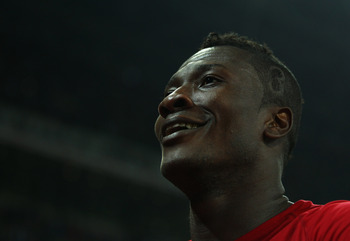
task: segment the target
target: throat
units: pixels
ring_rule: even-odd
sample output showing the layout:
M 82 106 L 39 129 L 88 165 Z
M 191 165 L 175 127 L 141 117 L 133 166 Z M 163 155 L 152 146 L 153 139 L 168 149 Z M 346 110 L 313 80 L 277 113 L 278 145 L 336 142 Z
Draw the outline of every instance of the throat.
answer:
M 208 240 L 214 241 L 218 240 L 223 241 L 232 241 L 244 235 L 281 212 L 288 208 L 292 204 L 287 197 L 283 196 L 275 200 L 271 200 L 270 202 L 266 202 L 261 205 L 256 205 L 260 203 L 257 199 L 253 202 L 244 202 L 241 200 L 237 202 L 226 200 L 222 198 L 209 202 L 193 204 L 191 203 L 190 215 L 191 235 L 193 240 L 205 241 Z

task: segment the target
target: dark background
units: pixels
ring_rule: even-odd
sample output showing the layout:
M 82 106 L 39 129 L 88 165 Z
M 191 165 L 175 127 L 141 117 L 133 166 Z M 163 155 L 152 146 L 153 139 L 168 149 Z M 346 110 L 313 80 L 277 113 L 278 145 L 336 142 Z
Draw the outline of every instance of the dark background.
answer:
M 18 241 L 99 240 L 145 241 L 166 240 L 185 240 L 189 238 L 187 211 L 188 205 L 182 194 L 161 178 L 158 169 L 160 158 L 159 148 L 153 133 L 153 125 L 164 85 L 183 61 L 196 51 L 202 39 L 211 31 L 223 32 L 234 31 L 268 44 L 279 58 L 288 65 L 300 81 L 305 101 L 301 132 L 293 160 L 289 164 L 284 178 L 287 194 L 291 200 L 310 199 L 317 203 L 324 203 L 336 199 L 350 199 L 349 176 L 350 94 L 349 65 L 350 51 L 350 2 L 345 0 L 323 1 L 293 1 L 261 0 L 223 1 L 122 1 L 100 0 L 34 1 L 8 1 L 0 7 L 0 240 Z

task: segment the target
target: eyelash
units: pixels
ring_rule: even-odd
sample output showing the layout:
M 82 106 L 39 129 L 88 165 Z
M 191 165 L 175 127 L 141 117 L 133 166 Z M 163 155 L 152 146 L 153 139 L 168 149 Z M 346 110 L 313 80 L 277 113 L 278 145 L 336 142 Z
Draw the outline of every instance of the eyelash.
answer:
M 202 80 L 200 85 L 199 85 L 200 87 L 207 86 L 211 86 L 218 82 L 221 82 L 221 80 L 213 76 L 205 76 Z M 206 83 L 209 79 L 210 83 Z
M 173 88 L 169 89 L 168 88 L 167 92 L 165 92 L 163 97 L 165 98 L 166 97 L 172 93 L 175 89 L 171 89 Z

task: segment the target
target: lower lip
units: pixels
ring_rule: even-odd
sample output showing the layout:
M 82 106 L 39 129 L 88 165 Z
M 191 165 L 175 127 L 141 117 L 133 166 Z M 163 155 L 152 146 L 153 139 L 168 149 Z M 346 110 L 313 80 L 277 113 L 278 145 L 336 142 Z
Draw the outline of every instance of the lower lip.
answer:
M 180 130 L 173 133 L 164 137 L 163 137 L 162 141 L 162 145 L 165 146 L 169 145 L 178 144 L 178 143 L 183 141 L 188 137 L 190 137 L 190 133 L 191 134 L 195 132 L 202 127 L 196 127 L 198 128 L 190 129 Z

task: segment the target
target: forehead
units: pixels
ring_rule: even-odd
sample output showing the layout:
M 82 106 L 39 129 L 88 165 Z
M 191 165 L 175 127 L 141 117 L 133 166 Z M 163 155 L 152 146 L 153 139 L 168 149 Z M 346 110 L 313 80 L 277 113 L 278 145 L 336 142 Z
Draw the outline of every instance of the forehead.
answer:
M 212 69 L 216 67 L 224 69 L 226 73 L 235 78 L 240 79 L 250 79 L 254 82 L 260 82 L 257 84 L 261 84 L 260 81 L 255 81 L 259 79 L 255 69 L 249 62 L 249 61 L 252 56 L 252 54 L 244 50 L 231 46 L 216 46 L 214 47 L 206 48 L 199 51 L 186 60 L 181 66 L 171 79 L 184 74 L 190 74 L 201 70 L 205 70 Z
M 219 66 L 220 67 L 224 68 L 232 74 L 236 76 L 241 75 L 249 76 L 249 78 L 254 79 L 259 79 L 255 69 L 250 63 L 250 59 L 252 56 L 252 54 L 244 50 L 231 46 L 216 46 L 214 47 L 206 48 L 199 51 L 193 55 L 183 63 L 173 77 L 180 74 L 184 72 L 190 72 L 194 71 L 199 68 L 201 69 L 205 69 Z
M 211 47 L 203 49 L 199 51 L 193 55 L 187 60 L 183 63 L 180 69 L 191 63 L 197 62 L 200 61 L 209 61 L 215 63 L 225 64 L 228 65 L 233 64 L 233 63 L 237 65 L 238 64 L 242 66 L 249 67 L 247 68 L 252 67 L 249 63 L 249 58 L 250 60 L 251 55 L 250 53 L 244 50 L 231 46 L 214 46 L 216 47 Z

